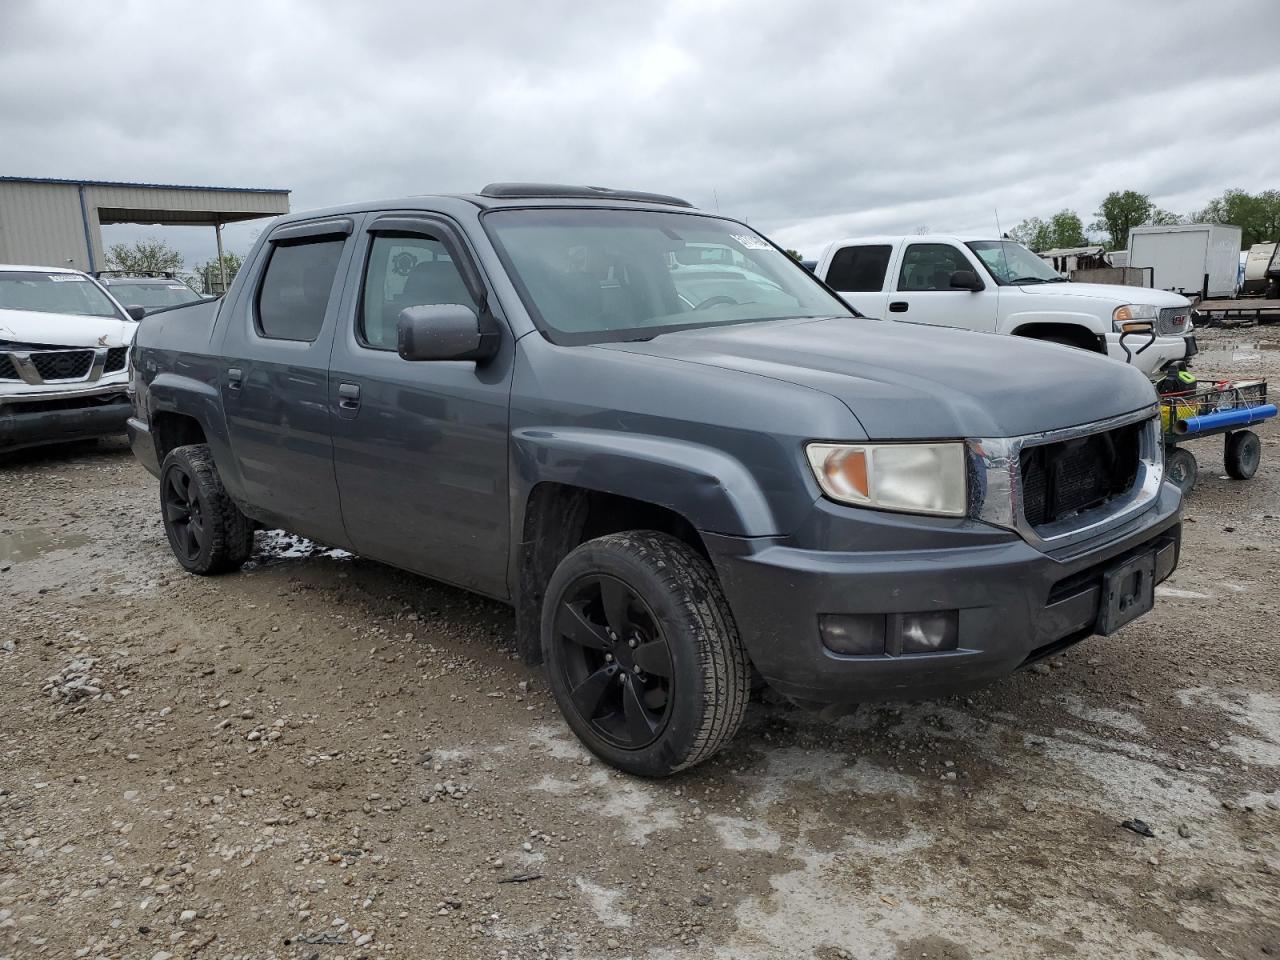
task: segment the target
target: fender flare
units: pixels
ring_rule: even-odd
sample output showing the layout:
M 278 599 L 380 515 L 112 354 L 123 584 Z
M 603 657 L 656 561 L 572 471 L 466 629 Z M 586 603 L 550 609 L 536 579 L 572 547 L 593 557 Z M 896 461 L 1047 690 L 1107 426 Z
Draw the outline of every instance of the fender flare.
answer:
M 237 462 L 232 453 L 219 388 L 204 381 L 171 372 L 159 372 L 147 386 L 148 418 L 153 419 L 157 413 L 170 413 L 191 418 L 200 424 L 211 450 L 220 477 L 233 500 L 240 501 L 243 488 Z M 159 440 L 153 436 L 153 444 Z M 160 452 L 157 447 L 157 459 Z
M 1010 335 L 1017 335 L 1018 330 L 1031 324 L 1053 324 L 1083 329 L 1091 336 L 1097 338 L 1110 332 L 1110 323 L 1106 323 L 1094 314 L 1074 311 L 1048 310 L 1024 310 L 1007 315 L 1001 322 L 998 332 Z
M 530 491 L 539 482 L 553 482 L 652 503 L 680 515 L 701 532 L 751 537 L 779 535 L 778 525 L 766 496 L 744 463 L 718 449 L 684 440 L 599 429 L 573 427 L 517 429 L 512 434 L 512 475 L 520 515 L 512 518 L 517 541 L 524 522 L 523 515 Z

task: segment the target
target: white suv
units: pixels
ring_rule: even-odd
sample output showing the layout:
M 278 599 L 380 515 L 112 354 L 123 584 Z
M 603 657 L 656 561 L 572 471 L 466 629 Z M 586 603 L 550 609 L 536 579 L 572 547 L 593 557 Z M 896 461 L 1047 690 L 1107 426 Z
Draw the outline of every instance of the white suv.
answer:
M 137 325 L 135 318 L 87 274 L 65 268 L 0 265 L 0 453 L 30 446 L 123 433 L 132 406 L 126 391 L 128 379 L 128 353 Z

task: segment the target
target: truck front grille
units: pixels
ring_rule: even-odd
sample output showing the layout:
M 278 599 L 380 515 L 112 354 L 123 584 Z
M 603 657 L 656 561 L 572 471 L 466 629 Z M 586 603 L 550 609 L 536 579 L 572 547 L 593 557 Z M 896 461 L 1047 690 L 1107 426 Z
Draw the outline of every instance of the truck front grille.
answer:
M 0 380 L 20 380 L 16 369 L 7 355 L 0 354 Z
M 1025 521 L 1033 528 L 1060 521 L 1102 506 L 1132 490 L 1138 476 L 1142 432 L 1147 425 L 1136 423 L 1107 431 L 1058 442 L 1026 447 L 1021 451 L 1019 466 L 1022 484 L 1022 508 Z
M 78 380 L 87 377 L 93 364 L 94 350 L 77 350 L 34 352 L 30 354 L 30 360 L 41 378 L 47 382 L 53 380 Z
M 103 372 L 108 373 L 116 372 L 125 369 L 127 357 L 127 347 L 116 347 L 108 349 Z
M 1191 313 L 1191 306 L 1184 307 L 1169 307 L 1160 309 L 1156 325 L 1156 333 L 1161 336 L 1181 336 L 1187 332 L 1189 325 Z

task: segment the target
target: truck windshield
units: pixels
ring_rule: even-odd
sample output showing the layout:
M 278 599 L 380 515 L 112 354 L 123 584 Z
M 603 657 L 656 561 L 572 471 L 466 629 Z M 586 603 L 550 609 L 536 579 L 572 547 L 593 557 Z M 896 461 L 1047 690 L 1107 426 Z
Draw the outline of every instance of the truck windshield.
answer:
M 850 309 L 822 288 L 799 263 L 743 225 L 708 216 L 639 210 L 549 208 L 493 211 L 484 221 L 538 326 L 553 342 L 569 344 L 648 339 L 677 329 L 802 317 L 852 316 Z
M 1001 285 L 1017 285 L 1052 282 L 1065 282 L 1050 264 L 1020 244 L 1010 241 L 973 241 L 966 244 L 978 257 L 996 282 Z
M 106 294 L 88 278 L 79 274 L 26 271 L 0 272 L 0 310 L 17 310 L 49 313 L 120 318 L 121 314 Z
M 138 305 L 149 308 L 171 307 L 195 302 L 203 298 L 182 282 L 162 283 L 153 281 L 136 283 L 114 282 L 109 285 L 109 289 L 118 301 L 127 306 Z

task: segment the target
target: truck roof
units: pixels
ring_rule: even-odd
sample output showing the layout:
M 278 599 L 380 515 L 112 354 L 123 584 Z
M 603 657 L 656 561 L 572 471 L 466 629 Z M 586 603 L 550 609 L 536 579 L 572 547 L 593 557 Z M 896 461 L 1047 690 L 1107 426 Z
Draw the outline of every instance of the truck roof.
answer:
M 539 183 L 493 183 L 475 193 L 453 194 L 429 194 L 383 199 L 289 213 L 278 218 L 277 222 L 288 223 L 381 210 L 441 209 L 441 201 L 461 203 L 482 209 L 517 207 L 581 207 L 616 208 L 620 206 L 636 209 L 694 211 L 693 205 L 683 199 L 662 194 L 588 186 Z
M 0 264 L 0 272 L 37 272 L 56 273 L 81 274 L 82 272 L 73 268 L 49 266 L 26 265 L 14 264 Z
M 993 241 L 1000 238 L 980 235 L 936 234 L 917 234 L 913 235 L 881 235 L 854 237 L 837 240 L 832 243 L 836 246 L 878 244 L 896 244 L 903 241 L 922 242 L 933 242 L 940 241 L 964 243 L 974 241 Z

